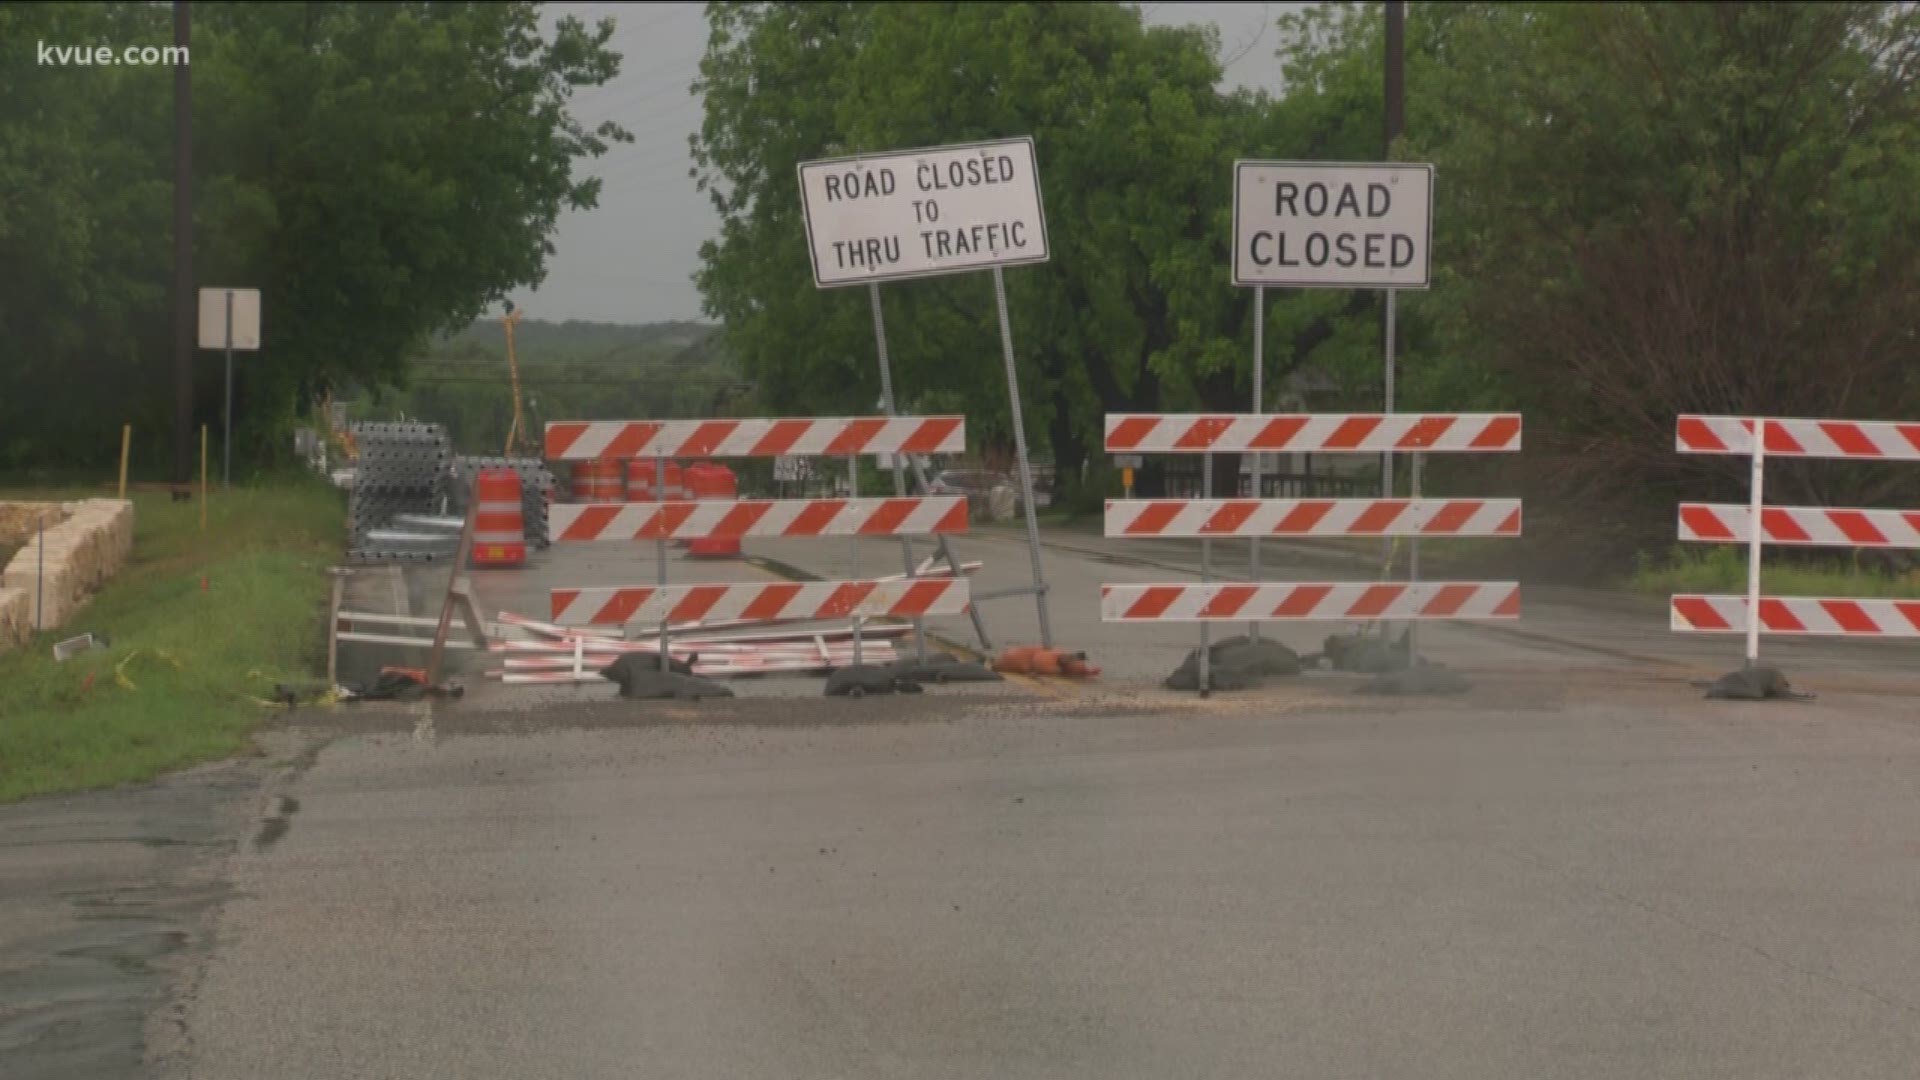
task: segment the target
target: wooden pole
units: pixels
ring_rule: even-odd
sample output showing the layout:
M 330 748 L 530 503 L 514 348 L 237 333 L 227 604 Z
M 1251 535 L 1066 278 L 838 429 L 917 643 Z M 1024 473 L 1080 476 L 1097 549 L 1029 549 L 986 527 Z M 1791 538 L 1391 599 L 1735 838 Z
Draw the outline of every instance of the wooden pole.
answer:
M 127 495 L 127 479 L 130 444 L 131 424 L 123 425 L 123 433 L 120 459 L 118 493 L 118 499 L 125 500 Z
M 172 485 L 176 496 L 191 494 L 191 424 L 194 386 L 192 358 L 197 320 L 196 295 L 193 284 L 193 146 L 190 65 L 182 61 L 173 68 L 173 263 L 173 374 L 174 396 Z M 174 44 L 183 58 L 189 54 L 191 14 L 189 0 L 175 0 L 173 7 Z
M 441 670 L 449 631 L 458 604 L 469 621 L 471 629 L 478 638 L 481 632 L 477 616 L 466 593 L 464 577 L 472 551 L 479 501 L 474 492 L 469 491 L 469 506 L 452 565 L 451 576 L 431 647 L 427 672 L 427 684 L 430 689 L 439 687 Z
M 200 523 L 203 533 L 207 528 L 208 457 L 208 426 L 203 424 L 202 428 L 201 451 L 201 478 Z

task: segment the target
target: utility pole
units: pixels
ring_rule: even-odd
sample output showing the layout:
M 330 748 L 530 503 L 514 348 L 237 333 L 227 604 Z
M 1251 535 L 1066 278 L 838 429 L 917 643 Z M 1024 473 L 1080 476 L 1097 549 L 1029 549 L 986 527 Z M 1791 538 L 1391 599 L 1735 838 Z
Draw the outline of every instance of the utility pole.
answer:
M 190 65 L 183 59 L 174 65 L 174 255 L 173 278 L 174 300 L 174 374 L 175 402 L 173 482 L 175 498 L 191 491 L 193 407 L 193 354 L 197 309 L 192 270 L 192 137 Z M 190 55 L 190 13 L 188 0 L 174 0 L 174 43 L 183 58 Z
M 1392 160 L 1394 142 L 1402 132 L 1404 121 L 1404 0 L 1388 0 L 1385 4 L 1384 117 L 1383 162 Z M 1391 413 L 1395 410 L 1396 362 L 1394 347 L 1395 321 L 1395 292 L 1390 289 L 1386 291 L 1383 315 L 1384 369 L 1384 411 Z M 1382 497 L 1393 498 L 1393 454 L 1382 454 Z
M 1384 135 L 1383 160 L 1392 160 L 1392 144 L 1402 133 L 1404 125 L 1404 34 L 1405 0 L 1387 0 L 1385 7 Z
M 1393 143 L 1402 132 L 1404 119 L 1404 0 L 1386 0 L 1385 7 L 1383 111 L 1384 121 L 1382 161 L 1393 160 Z M 1385 290 L 1382 334 L 1384 358 L 1384 412 L 1393 413 L 1396 408 L 1396 291 L 1390 288 Z M 1381 455 L 1381 495 L 1388 499 L 1395 498 L 1393 454 L 1389 452 Z M 1388 539 L 1383 567 L 1390 572 L 1394 561 L 1395 541 Z M 1383 637 L 1390 637 L 1390 625 L 1382 622 Z M 1418 469 L 1415 465 L 1414 491 L 1418 489 Z M 1414 566 L 1417 572 L 1417 553 Z

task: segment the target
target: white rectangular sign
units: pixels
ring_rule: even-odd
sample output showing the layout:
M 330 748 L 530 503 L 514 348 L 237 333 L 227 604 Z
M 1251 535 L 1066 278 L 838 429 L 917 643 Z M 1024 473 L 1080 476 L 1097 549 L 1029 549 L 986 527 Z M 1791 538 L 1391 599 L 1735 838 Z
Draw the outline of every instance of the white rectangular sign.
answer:
M 203 349 L 231 349 L 243 351 L 259 350 L 260 330 L 260 294 L 258 289 L 234 289 L 209 287 L 198 290 L 198 346 Z M 227 303 L 230 295 L 232 304 L 232 338 L 230 346 L 227 337 Z
M 1048 244 L 1032 139 L 1017 139 L 900 151 L 800 163 L 799 174 L 814 280 L 820 288 L 1044 262 L 1048 259 Z
M 1428 285 L 1433 167 L 1429 164 L 1365 164 L 1251 161 L 1235 162 L 1233 284 L 1247 286 L 1427 289 Z

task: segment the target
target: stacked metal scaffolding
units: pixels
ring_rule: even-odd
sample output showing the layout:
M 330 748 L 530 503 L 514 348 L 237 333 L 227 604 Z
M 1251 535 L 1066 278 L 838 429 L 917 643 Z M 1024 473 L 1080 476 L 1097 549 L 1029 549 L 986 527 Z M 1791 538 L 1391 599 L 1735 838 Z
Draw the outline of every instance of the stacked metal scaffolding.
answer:
M 460 529 L 431 528 L 399 520 L 404 516 L 443 515 L 446 480 L 452 458 L 450 442 L 443 425 L 411 422 L 370 422 L 353 425 L 353 439 L 359 451 L 350 500 L 350 562 L 433 561 L 453 557 Z

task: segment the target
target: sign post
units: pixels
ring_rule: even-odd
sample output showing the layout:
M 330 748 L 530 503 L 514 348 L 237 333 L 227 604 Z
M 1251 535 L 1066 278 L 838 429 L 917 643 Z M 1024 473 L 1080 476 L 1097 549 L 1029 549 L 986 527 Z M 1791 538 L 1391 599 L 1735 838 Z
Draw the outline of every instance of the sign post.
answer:
M 883 414 L 890 417 L 896 414 L 881 300 L 878 282 L 869 282 L 868 289 L 881 377 L 881 407 Z M 904 497 L 908 494 L 903 463 L 904 454 L 887 454 L 887 461 L 893 476 L 895 497 Z M 903 534 L 900 538 L 903 558 L 903 572 L 908 579 L 915 576 L 915 558 L 911 539 Z M 924 619 L 917 617 L 913 620 L 916 658 L 924 663 L 926 657 L 926 645 Z M 859 639 L 856 632 L 855 641 L 857 653 Z
M 225 368 L 223 410 L 223 489 L 230 488 L 233 368 L 232 357 L 233 350 L 256 351 L 259 347 L 260 319 L 260 295 L 258 289 L 202 288 L 199 292 L 198 315 L 198 343 L 200 348 L 225 350 Z
M 1256 415 L 1264 414 L 1264 332 L 1266 289 L 1265 285 L 1256 285 L 1253 331 L 1252 388 L 1252 413 Z M 1257 501 L 1263 498 L 1263 453 L 1255 452 L 1252 457 L 1250 498 Z M 1258 582 L 1261 578 L 1260 568 L 1261 538 L 1256 536 L 1249 540 L 1249 582 Z M 1258 641 L 1260 632 L 1258 621 L 1250 621 L 1248 625 L 1248 638 Z
M 878 287 L 881 282 L 991 269 L 1014 423 L 1014 433 L 1034 584 L 998 595 L 1034 594 L 1042 645 L 1052 646 L 1046 582 L 1043 573 L 1030 461 L 1025 438 L 1002 268 L 1046 262 L 1050 256 L 1032 139 L 1018 138 L 805 162 L 798 167 L 810 257 L 816 287 L 829 288 L 863 284 L 869 286 L 886 413 L 893 416 L 894 404 Z M 943 535 L 938 542 L 953 574 L 963 573 Z M 968 608 L 983 647 L 991 648 L 976 606 Z M 921 461 L 911 462 L 923 492 L 930 485 Z
M 1395 326 L 1397 290 L 1429 288 L 1433 167 L 1429 164 L 1288 162 L 1243 160 L 1235 162 L 1233 284 L 1256 289 L 1254 336 L 1254 413 L 1262 412 L 1265 289 L 1269 286 L 1311 288 L 1378 288 L 1385 291 L 1384 412 L 1395 412 Z M 1392 454 L 1382 454 L 1382 498 L 1394 497 Z M 1418 536 L 1410 542 L 1412 580 L 1418 581 Z M 1258 579 L 1259 541 L 1255 538 L 1249 564 Z M 1416 495 L 1421 462 L 1416 454 L 1412 465 Z M 1254 463 L 1255 499 L 1259 498 L 1260 461 Z M 1387 540 L 1389 561 L 1394 541 Z

